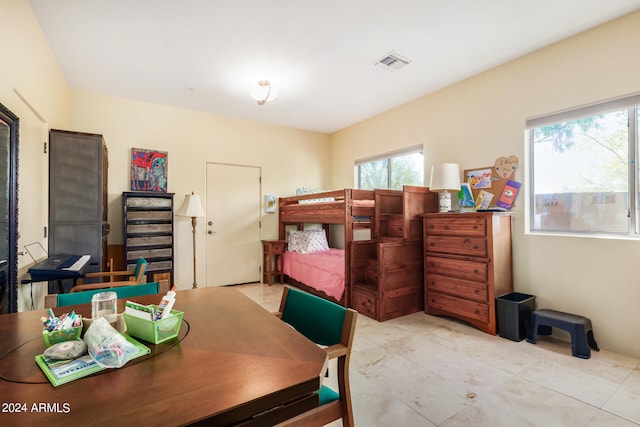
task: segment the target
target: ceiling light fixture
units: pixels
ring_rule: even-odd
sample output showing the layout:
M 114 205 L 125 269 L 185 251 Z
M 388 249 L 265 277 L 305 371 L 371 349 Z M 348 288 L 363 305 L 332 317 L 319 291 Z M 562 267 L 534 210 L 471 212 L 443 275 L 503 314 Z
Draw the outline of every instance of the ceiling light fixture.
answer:
M 250 94 L 253 99 L 256 100 L 258 105 L 263 105 L 268 102 L 275 101 L 278 97 L 278 92 L 272 88 L 271 83 L 267 80 L 260 80 L 258 83 L 258 87 L 251 90 Z

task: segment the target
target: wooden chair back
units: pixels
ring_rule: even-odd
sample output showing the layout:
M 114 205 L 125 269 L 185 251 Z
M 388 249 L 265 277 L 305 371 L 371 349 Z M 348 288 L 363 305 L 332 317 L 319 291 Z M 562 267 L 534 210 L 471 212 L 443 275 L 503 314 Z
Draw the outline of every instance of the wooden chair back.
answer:
M 86 285 L 82 279 L 79 279 L 76 285 L 72 287 L 71 292 L 76 292 L 90 290 L 136 285 L 146 282 L 146 273 L 147 261 L 143 258 L 139 258 L 136 264 L 136 267 L 133 272 L 129 271 L 113 271 L 111 267 L 109 272 L 103 272 L 87 273 L 84 278 L 98 278 L 103 279 L 106 277 L 110 278 L 108 282 L 101 281 L 94 283 L 86 283 Z M 117 281 L 113 281 L 114 277 L 128 277 L 128 280 Z
M 341 418 L 343 427 L 352 427 L 354 423 L 350 392 L 349 377 L 349 361 L 354 337 L 357 314 L 355 310 L 346 308 L 327 300 L 290 287 L 285 287 L 283 293 L 278 316 L 312 341 L 317 344 L 325 346 L 329 359 L 337 359 L 337 372 L 338 388 L 337 392 L 323 385 L 319 391 L 320 406 L 295 417 L 282 422 L 279 426 L 315 426 L 324 425 Z

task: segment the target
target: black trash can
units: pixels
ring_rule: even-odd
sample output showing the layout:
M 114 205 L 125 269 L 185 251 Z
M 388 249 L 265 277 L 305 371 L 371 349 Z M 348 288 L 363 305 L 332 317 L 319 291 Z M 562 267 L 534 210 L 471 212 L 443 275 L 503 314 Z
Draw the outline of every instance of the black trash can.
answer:
M 514 292 L 496 297 L 496 308 L 498 332 L 501 337 L 516 341 L 520 341 L 526 338 L 527 330 L 530 326 L 531 313 L 535 310 L 535 296 L 522 293 Z

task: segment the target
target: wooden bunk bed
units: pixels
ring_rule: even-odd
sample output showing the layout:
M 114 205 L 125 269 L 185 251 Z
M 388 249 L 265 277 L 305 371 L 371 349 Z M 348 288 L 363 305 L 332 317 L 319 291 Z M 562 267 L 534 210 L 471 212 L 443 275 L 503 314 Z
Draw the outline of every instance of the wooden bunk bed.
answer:
M 341 243 L 344 248 L 339 256 L 343 257 L 343 262 L 339 261 L 335 252 L 328 254 L 329 258 L 336 256 L 335 260 L 341 267 L 341 280 L 344 284 L 342 292 L 328 291 L 323 290 L 322 280 L 309 280 L 317 283 L 306 283 L 291 276 L 285 273 L 286 282 L 313 294 L 338 303 L 346 307 L 350 307 L 350 246 L 354 238 L 354 230 L 365 229 L 371 230 L 371 239 L 375 231 L 373 227 L 375 211 L 375 194 L 373 190 L 344 189 L 338 190 L 279 198 L 279 240 L 288 240 L 290 230 L 305 230 L 305 224 L 319 224 L 323 227 L 329 246 L 334 247 L 329 230 L 329 225 L 344 225 L 344 239 Z M 285 251 L 283 258 L 283 269 L 287 270 L 288 257 L 294 256 L 293 252 Z M 314 254 L 305 254 L 304 257 L 312 258 Z

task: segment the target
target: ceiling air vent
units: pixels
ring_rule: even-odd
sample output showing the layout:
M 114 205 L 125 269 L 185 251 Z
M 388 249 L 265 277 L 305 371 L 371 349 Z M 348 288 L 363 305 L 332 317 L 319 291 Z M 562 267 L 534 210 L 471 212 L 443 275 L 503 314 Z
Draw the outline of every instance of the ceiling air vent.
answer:
M 378 60 L 375 64 L 377 66 L 386 69 L 390 71 L 394 71 L 404 67 L 413 61 L 396 53 L 392 52 Z

